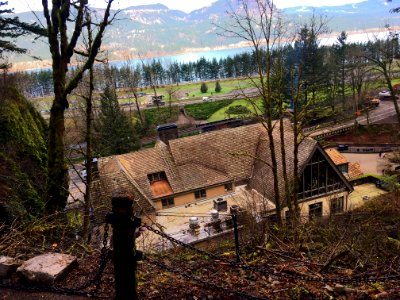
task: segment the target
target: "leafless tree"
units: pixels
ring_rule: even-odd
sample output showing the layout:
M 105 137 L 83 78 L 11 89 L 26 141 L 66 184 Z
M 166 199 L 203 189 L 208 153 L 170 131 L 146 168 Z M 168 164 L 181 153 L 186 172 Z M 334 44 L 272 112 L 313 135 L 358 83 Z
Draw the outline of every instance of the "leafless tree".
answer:
M 92 46 L 84 64 L 75 72 L 73 77 L 68 78 L 68 69 L 85 25 L 85 10 L 88 6 L 87 0 L 72 1 L 68 0 L 53 0 L 51 10 L 49 7 L 48 0 L 42 0 L 43 9 L 47 27 L 49 45 L 52 58 L 52 65 L 54 92 L 55 96 L 53 102 L 50 113 L 48 155 L 48 174 L 46 207 L 49 212 L 64 209 L 68 195 L 68 169 L 64 159 L 65 111 L 69 106 L 67 97 L 77 86 L 81 80 L 85 72 L 92 66 L 101 46 L 102 38 L 106 28 L 114 17 L 110 17 L 110 11 L 113 0 L 108 0 L 106 9 L 105 9 L 102 20 L 97 27 L 97 32 L 94 36 Z M 68 27 L 71 23 L 73 29 L 71 37 L 68 36 Z
M 388 25 L 387 28 L 387 35 L 384 40 L 379 40 L 376 36 L 373 43 L 370 43 L 370 47 L 366 47 L 365 52 L 365 56 L 373 65 L 373 69 L 381 75 L 385 81 L 386 85 L 390 92 L 393 103 L 396 112 L 399 128 L 400 126 L 400 110 L 399 106 L 397 102 L 397 98 L 396 93 L 393 87 L 392 81 L 395 77 L 395 68 L 400 66 L 398 59 L 400 58 L 400 54 L 399 37 L 397 32 L 392 31 Z
M 248 78 L 257 90 L 262 100 L 263 111 L 262 122 L 267 132 L 271 157 L 271 162 L 270 166 L 273 174 L 274 190 L 274 202 L 276 206 L 278 224 L 282 224 L 281 215 L 282 206 L 279 186 L 277 152 L 273 133 L 275 124 L 273 121 L 273 101 L 272 78 L 272 50 L 274 46 L 279 46 L 277 42 L 281 34 L 282 27 L 281 18 L 273 2 L 269 0 L 242 0 L 238 9 L 233 8 L 228 12 L 231 22 L 228 26 L 222 28 L 224 35 L 234 37 L 240 38 L 248 42 L 254 52 L 255 61 L 257 70 L 256 76 Z

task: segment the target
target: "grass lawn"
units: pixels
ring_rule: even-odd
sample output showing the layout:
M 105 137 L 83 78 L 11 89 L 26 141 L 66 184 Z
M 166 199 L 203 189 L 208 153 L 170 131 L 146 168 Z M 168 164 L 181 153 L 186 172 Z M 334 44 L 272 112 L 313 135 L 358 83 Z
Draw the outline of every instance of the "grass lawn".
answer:
M 240 117 L 244 117 L 244 115 L 238 115 L 230 114 L 232 115 L 227 115 L 226 111 L 231 107 L 240 105 L 246 107 L 253 115 L 257 114 L 261 114 L 261 99 L 254 100 L 254 105 L 247 100 L 236 100 L 234 101 L 230 104 L 220 109 L 213 114 L 206 120 L 210 122 L 217 121 L 229 118 Z
M 222 89 L 220 93 L 215 93 L 215 86 L 216 80 L 206 81 L 208 88 L 208 93 L 201 93 L 200 89 L 201 81 L 193 83 L 183 83 L 178 86 L 173 86 L 178 89 L 176 93 L 172 96 L 172 101 L 178 100 L 182 97 L 188 97 L 189 99 L 215 95 L 224 95 L 230 93 L 234 90 L 241 88 L 251 87 L 250 81 L 247 79 L 221 79 L 220 82 Z M 165 86 L 155 89 L 157 90 L 157 94 L 164 95 L 165 102 L 166 100 L 167 102 L 168 94 Z M 151 87 L 139 89 L 139 92 L 143 92 L 149 95 L 153 95 L 154 91 Z M 117 92 L 119 96 L 130 94 L 129 90 Z M 129 99 L 120 99 L 119 102 L 124 103 L 129 102 Z M 144 97 L 143 97 L 138 99 L 143 102 Z M 131 98 L 131 102 L 135 101 Z
M 219 80 L 222 88 L 221 92 L 217 93 L 215 91 L 215 85 L 216 81 L 206 81 L 207 85 L 208 85 L 208 89 L 207 93 L 202 93 L 200 90 L 201 82 L 196 83 L 183 86 L 182 91 L 189 94 L 189 98 L 203 97 L 208 96 L 219 95 L 223 95 L 231 93 L 231 92 L 240 88 L 246 88 L 252 86 L 248 79 L 233 79 L 229 80 Z

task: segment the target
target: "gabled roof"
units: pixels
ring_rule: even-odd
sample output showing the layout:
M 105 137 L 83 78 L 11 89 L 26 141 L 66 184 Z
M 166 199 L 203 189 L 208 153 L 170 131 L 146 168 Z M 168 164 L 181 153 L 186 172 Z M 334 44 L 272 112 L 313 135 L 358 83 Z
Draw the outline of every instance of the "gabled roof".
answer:
M 224 129 L 194 136 L 170 140 L 168 145 L 162 142 L 157 142 L 154 148 L 138 151 L 116 156 L 112 158 L 103 158 L 100 167 L 100 175 L 112 181 L 112 176 L 118 176 L 118 182 L 131 183 L 139 197 L 153 205 L 151 200 L 160 199 L 160 195 L 153 195 L 148 175 L 159 172 L 165 172 L 166 178 L 173 194 L 177 194 L 211 186 L 218 185 L 233 181 L 244 181 L 249 182 L 250 186 L 262 194 L 267 195 L 269 199 L 273 199 L 273 182 L 272 178 L 270 146 L 268 136 L 264 125 L 260 123 L 233 128 Z M 291 124 L 285 120 L 284 131 L 284 140 L 286 155 L 286 165 L 289 178 L 293 178 L 294 161 L 293 156 L 293 147 L 294 137 Z M 316 141 L 310 138 L 304 138 L 299 147 L 299 172 L 317 149 L 323 150 Z M 279 178 L 283 178 L 280 131 L 279 123 L 276 123 L 273 135 L 278 166 Z M 280 179 L 279 184 L 280 190 L 284 192 L 284 181 Z M 267 189 L 266 194 L 262 189 Z M 330 162 L 334 165 L 327 155 Z
M 358 163 L 349 162 L 337 149 L 333 148 L 327 148 L 329 149 L 325 149 L 325 151 L 336 165 L 338 166 L 344 164 L 348 164 L 348 172 L 344 174 L 345 177 L 350 180 L 357 178 L 363 175 L 360 164 Z
M 258 147 L 253 172 L 251 176 L 250 187 L 256 190 L 263 195 L 268 197 L 268 199 L 273 200 L 275 195 L 273 184 L 273 176 L 270 145 L 268 135 L 264 127 L 263 129 Z M 284 144 L 286 168 L 287 175 L 289 180 L 293 180 L 294 168 L 294 135 L 291 124 L 285 120 L 284 125 Z M 285 186 L 283 170 L 283 160 L 281 148 L 282 143 L 280 133 L 280 126 L 278 122 L 274 124 L 273 137 L 278 170 L 278 178 L 283 179 L 278 182 L 280 198 L 285 198 Z M 298 160 L 299 174 L 301 174 L 303 168 L 316 149 L 318 142 L 311 138 L 305 137 L 299 146 L 298 153 Z
M 241 180 L 248 179 L 251 174 L 258 143 L 263 128 L 261 124 L 254 124 L 235 128 L 223 129 L 203 134 L 174 140 L 169 142 L 171 153 L 177 166 L 183 166 L 189 164 L 198 164 L 208 168 L 218 170 L 224 173 L 233 180 Z
M 332 160 L 329 156 L 324 150 L 318 142 L 317 144 L 317 148 L 320 152 L 330 164 L 330 165 L 343 182 L 347 188 L 350 192 L 354 190 L 353 186 L 352 186 L 344 175 L 338 168 L 337 166 Z
M 96 202 L 96 207 L 99 207 L 97 214 L 103 217 L 110 211 L 111 202 L 110 200 L 114 191 L 122 189 L 132 192 L 135 196 L 134 210 L 139 213 L 155 211 L 155 204 L 147 197 L 146 197 L 141 188 L 135 181 L 131 179 L 125 170 L 121 166 L 115 156 L 103 158 L 98 160 L 99 174 L 99 179 L 92 182 L 91 193 L 92 200 Z
M 339 165 L 343 164 L 348 163 L 348 161 L 337 149 L 333 148 L 327 148 L 329 149 L 325 149 L 325 151 L 329 156 L 335 164 L 335 165 Z

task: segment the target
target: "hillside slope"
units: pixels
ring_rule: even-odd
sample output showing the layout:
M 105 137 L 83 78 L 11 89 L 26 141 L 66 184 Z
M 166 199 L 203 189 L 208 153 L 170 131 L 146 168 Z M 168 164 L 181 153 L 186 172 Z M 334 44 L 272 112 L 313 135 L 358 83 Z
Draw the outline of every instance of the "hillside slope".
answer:
M 10 222 L 17 218 L 26 219 L 41 212 L 44 205 L 43 199 L 46 174 L 46 155 L 47 151 L 45 138 L 47 125 L 41 116 L 27 100 L 16 90 L 12 88 L 2 87 L 2 92 L 0 104 L 0 208 L 0 222 Z

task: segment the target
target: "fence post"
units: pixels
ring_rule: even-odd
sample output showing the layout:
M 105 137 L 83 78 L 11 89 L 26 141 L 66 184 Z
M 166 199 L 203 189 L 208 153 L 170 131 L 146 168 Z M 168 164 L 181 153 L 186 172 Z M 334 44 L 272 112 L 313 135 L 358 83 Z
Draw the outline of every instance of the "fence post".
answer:
M 136 269 L 137 265 L 136 261 L 135 236 L 135 229 L 140 226 L 140 219 L 136 218 L 132 219 L 133 213 L 133 195 L 124 191 L 118 191 L 112 195 L 112 214 L 108 216 L 110 222 L 113 228 L 113 254 L 115 281 L 115 299 L 120 300 L 125 299 L 134 300 L 138 299 L 137 294 Z
M 237 211 L 233 212 L 232 217 L 233 224 L 234 230 L 235 244 L 236 258 L 238 264 L 240 262 L 239 245 L 238 230 L 237 217 Z

